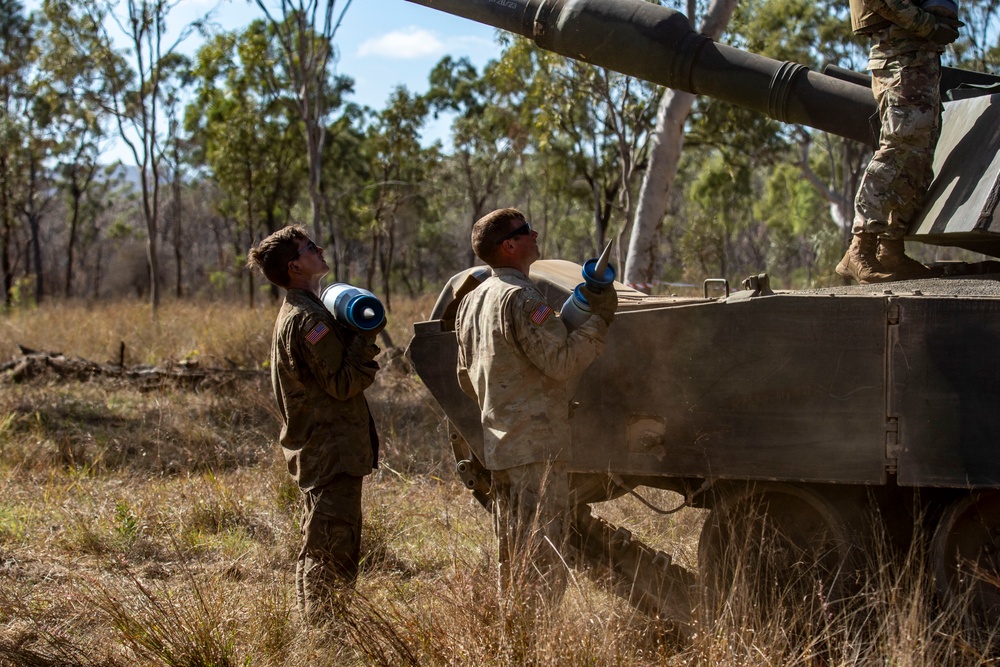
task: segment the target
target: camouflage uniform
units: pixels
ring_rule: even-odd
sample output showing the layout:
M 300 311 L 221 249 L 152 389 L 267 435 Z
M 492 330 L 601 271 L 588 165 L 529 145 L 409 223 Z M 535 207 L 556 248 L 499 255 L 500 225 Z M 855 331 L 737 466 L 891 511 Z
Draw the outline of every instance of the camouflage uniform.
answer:
M 932 161 L 941 128 L 940 55 L 945 48 L 928 37 L 938 22 L 935 17 L 907 0 L 851 0 L 852 25 L 856 33 L 869 34 L 874 41 L 869 57 L 873 91 L 878 107 L 882 127 L 879 146 L 865 171 L 855 201 L 854 234 L 869 232 L 887 239 L 902 239 L 915 215 L 919 210 L 932 178 Z
M 561 549 L 565 538 L 564 525 L 571 506 L 565 462 L 570 460 L 569 402 L 579 376 L 603 349 L 608 324 L 600 317 L 592 316 L 571 334 L 532 282 L 521 271 L 511 268 L 496 268 L 490 277 L 464 298 L 457 311 L 458 378 L 463 390 L 478 401 L 483 424 L 485 465 L 494 472 L 495 524 L 499 540 L 501 570 L 508 585 L 512 564 L 545 581 L 548 596 L 557 597 L 565 586 L 565 569 L 547 542 Z M 522 556 L 516 564 L 511 559 L 514 554 Z
M 280 310 L 273 333 L 271 357 L 272 384 L 282 420 L 280 442 L 289 472 L 304 494 L 305 506 L 301 523 L 302 545 L 297 561 L 296 584 L 299 608 L 308 620 L 322 620 L 337 588 L 357 578 L 362 524 L 361 505 L 362 479 L 377 465 L 378 437 L 363 391 L 372 384 L 378 365 L 373 359 L 380 350 L 366 336 L 352 332 L 337 323 L 318 297 L 307 290 L 289 289 Z

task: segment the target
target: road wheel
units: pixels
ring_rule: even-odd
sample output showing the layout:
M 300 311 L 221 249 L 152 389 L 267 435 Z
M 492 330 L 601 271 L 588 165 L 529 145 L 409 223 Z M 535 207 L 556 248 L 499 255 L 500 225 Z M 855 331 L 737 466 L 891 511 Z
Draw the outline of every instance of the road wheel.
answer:
M 705 603 L 712 614 L 716 614 L 724 603 L 739 601 L 748 609 L 769 610 L 791 605 L 824 611 L 846 595 L 856 577 L 854 531 L 842 512 L 822 493 L 805 486 L 781 483 L 760 483 L 735 489 L 724 495 L 711 511 L 702 531 L 699 543 L 699 567 L 706 596 Z
M 945 511 L 935 531 L 932 543 L 932 555 L 936 586 L 945 605 L 957 605 L 980 618 L 996 618 L 1000 610 L 1000 490 L 983 490 L 973 492 L 954 500 Z

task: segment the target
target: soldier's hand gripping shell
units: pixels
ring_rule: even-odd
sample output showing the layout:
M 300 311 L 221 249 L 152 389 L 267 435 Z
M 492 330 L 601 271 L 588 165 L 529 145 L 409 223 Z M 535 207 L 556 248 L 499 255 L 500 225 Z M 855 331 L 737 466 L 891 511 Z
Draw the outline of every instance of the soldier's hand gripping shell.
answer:
M 618 303 L 617 293 L 613 286 L 598 292 L 591 289 L 585 285 L 581 285 L 580 290 L 590 306 L 592 312 L 604 319 L 606 323 L 610 324 L 613 322 Z
M 358 330 L 359 335 L 367 340 L 371 345 L 375 345 L 379 334 L 386 326 L 387 322 L 387 318 L 383 318 L 382 322 L 373 329 L 363 330 Z
M 958 29 L 966 24 L 958 20 L 945 17 L 937 17 L 935 26 L 928 36 L 932 41 L 940 45 L 945 45 L 950 44 L 958 38 L 959 34 Z

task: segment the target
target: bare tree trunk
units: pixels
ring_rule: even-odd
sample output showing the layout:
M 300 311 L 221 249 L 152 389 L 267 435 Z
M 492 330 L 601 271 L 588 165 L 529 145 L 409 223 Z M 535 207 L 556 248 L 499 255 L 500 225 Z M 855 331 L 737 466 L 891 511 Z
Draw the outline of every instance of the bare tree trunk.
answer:
M 80 193 L 78 193 L 74 184 L 72 194 L 73 198 L 69 232 L 69 237 L 67 243 L 67 250 L 66 269 L 64 285 L 64 297 L 68 298 L 72 296 L 72 289 L 74 268 L 75 250 L 80 213 Z
M 13 236 L 11 218 L 5 209 L 2 214 L 3 218 L 2 230 L 0 231 L 0 269 L 3 273 L 3 294 L 2 303 L 5 307 L 10 305 L 11 292 L 13 288 L 13 267 L 10 255 Z
M 72 199 L 72 211 L 70 223 L 69 237 L 67 243 L 67 262 L 64 286 L 64 296 L 68 298 L 72 296 L 75 264 L 76 247 L 81 215 L 80 208 L 81 201 L 91 185 L 97 172 L 98 166 L 96 161 L 85 166 L 80 164 L 82 159 L 82 151 L 76 151 L 77 160 L 71 171 L 70 182 L 70 192 Z M 80 170 L 84 170 L 81 176 Z
M 284 57 L 284 65 L 293 82 L 298 111 L 304 127 L 309 167 L 309 192 L 313 234 L 316 241 L 320 242 L 322 229 L 321 225 L 326 209 L 322 184 L 322 158 L 329 104 L 327 87 L 330 61 L 337 59 L 333 41 L 337 31 L 352 0 L 344 0 L 344 6 L 335 21 L 334 14 L 336 0 L 315 1 L 283 0 L 280 4 L 280 15 L 272 15 L 267 3 L 262 0 L 255 1 L 277 33 Z M 333 230 L 329 241 L 334 262 L 333 271 L 335 280 L 340 278 L 340 262 L 338 258 L 338 234 Z
M 670 192 L 677 173 L 683 146 L 683 127 L 696 97 L 689 93 L 667 89 L 661 99 L 658 109 L 655 129 L 651 140 L 650 157 L 640 190 L 634 226 L 627 255 L 624 282 L 630 286 L 643 291 L 649 291 L 654 284 L 660 237 Z
M 174 162 L 172 186 L 172 212 L 174 257 L 175 265 L 175 295 L 179 300 L 183 294 L 183 266 L 182 235 L 183 214 L 182 209 L 182 184 L 180 174 L 180 157 L 175 136 L 174 141 Z
M 31 262 L 35 276 L 35 304 L 41 304 L 45 294 L 44 283 L 44 273 L 42 263 L 40 228 L 41 215 L 49 200 L 39 205 L 38 200 L 41 188 L 39 172 L 41 167 L 35 151 L 29 144 L 28 173 L 28 195 L 24 205 L 23 213 L 28 222 L 30 236 Z
M 7 154 L 0 152 L 0 224 L 0 268 L 3 274 L 3 294 L 0 303 L 5 307 L 10 306 L 11 291 L 13 287 L 13 270 L 11 258 L 11 251 L 13 240 L 13 211 L 11 206 L 8 179 L 9 172 Z
M 649 290 L 655 280 L 655 261 L 658 254 L 659 239 L 670 191 L 676 176 L 683 143 L 683 128 L 694 101 L 693 95 L 668 89 L 661 98 L 654 135 L 652 139 L 649 165 L 643 179 L 627 256 L 624 282 L 639 289 Z M 717 40 L 724 30 L 736 6 L 736 0 L 712 0 L 702 25 L 702 34 Z

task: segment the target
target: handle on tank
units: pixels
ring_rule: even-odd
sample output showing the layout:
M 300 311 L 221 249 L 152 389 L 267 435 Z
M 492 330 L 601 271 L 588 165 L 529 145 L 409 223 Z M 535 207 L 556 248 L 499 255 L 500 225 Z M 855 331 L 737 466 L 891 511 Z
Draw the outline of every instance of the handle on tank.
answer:
M 381 327 L 385 322 L 385 308 L 376 296 L 370 291 L 344 283 L 336 283 L 327 287 L 323 292 L 321 298 L 324 304 L 338 322 L 358 331 L 372 331 Z

